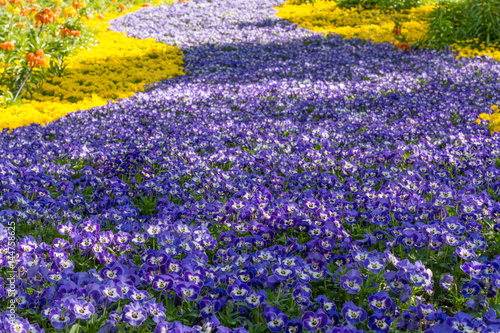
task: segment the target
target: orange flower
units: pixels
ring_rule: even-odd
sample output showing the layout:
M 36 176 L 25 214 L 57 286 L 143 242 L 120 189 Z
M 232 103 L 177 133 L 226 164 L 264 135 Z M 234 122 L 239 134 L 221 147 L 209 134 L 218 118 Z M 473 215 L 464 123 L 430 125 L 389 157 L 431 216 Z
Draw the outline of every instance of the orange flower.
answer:
M 61 27 L 60 33 L 62 37 L 70 36 L 75 37 L 79 37 L 81 33 L 80 32 L 79 30 L 72 30 L 68 28 L 64 27 Z
M 36 3 L 37 0 L 27 0 L 28 3 L 32 4 Z
M 394 27 L 393 31 L 392 29 L 392 34 L 397 37 L 401 35 L 401 29 L 398 27 Z
M 48 24 L 53 23 L 56 17 L 56 15 L 52 11 L 50 8 L 44 8 L 43 10 L 39 12 L 35 15 L 35 19 L 37 23 Z
M 411 51 L 411 46 L 407 43 L 403 42 L 399 42 L 396 46 L 398 50 L 399 49 L 405 51 Z
M 26 56 L 26 60 L 27 60 L 30 67 L 33 66 L 34 66 L 35 62 L 35 54 L 33 53 L 28 53 Z
M 26 24 L 22 22 L 18 22 L 14 25 L 17 27 L 24 28 L 26 27 Z
M 123 4 L 120 4 L 118 8 L 122 11 L 124 11 L 128 8 Z
M 22 0 L 9 0 L 10 4 L 13 5 L 22 5 Z
M 7 5 L 7 0 L 0 0 L 0 6 L 4 6 Z
M 140 6 L 145 7 L 149 7 L 152 6 L 148 3 L 144 3 Z
M 62 37 L 66 37 L 69 34 L 70 30 L 70 29 L 63 27 L 60 30 L 60 34 Z
M 14 49 L 15 45 L 15 43 L 13 42 L 2 42 L 4 43 L 0 43 L 0 49 L 5 49 L 7 51 L 12 51 Z
M 23 16 L 25 16 L 25 17 L 29 15 L 30 11 L 30 8 L 26 7 L 23 7 L 21 8 L 19 13 Z
M 44 53 L 42 49 L 38 49 L 35 53 L 35 57 L 39 59 L 40 66 L 44 66 L 45 64 L 45 57 Z
M 73 1 L 72 4 L 73 8 L 78 9 L 84 7 L 84 6 L 83 2 Z
M 98 18 L 101 20 L 103 20 L 105 17 L 102 13 L 100 14 L 98 14 Z
M 46 65 L 45 61 L 45 57 L 44 53 L 42 49 L 38 49 L 35 53 L 28 53 L 26 56 L 26 60 L 28 61 L 28 65 L 31 67 L 36 66 L 44 66 Z

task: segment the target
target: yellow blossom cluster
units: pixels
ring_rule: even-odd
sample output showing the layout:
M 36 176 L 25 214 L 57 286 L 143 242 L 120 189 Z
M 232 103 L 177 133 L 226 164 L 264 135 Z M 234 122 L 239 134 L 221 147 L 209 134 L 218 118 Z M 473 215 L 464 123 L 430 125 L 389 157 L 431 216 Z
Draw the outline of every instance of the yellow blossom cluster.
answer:
M 425 36 L 429 25 L 425 19 L 431 11 L 435 8 L 435 4 L 428 4 L 418 8 L 414 8 L 406 12 L 394 12 L 388 13 L 377 9 L 371 10 L 352 8 L 339 8 L 334 1 L 322 0 L 318 0 L 314 3 L 294 4 L 294 0 L 289 0 L 281 7 L 276 7 L 279 11 L 277 15 L 282 18 L 289 20 L 313 31 L 322 32 L 330 32 L 342 35 L 345 38 L 359 38 L 376 42 L 389 42 L 398 43 L 396 36 L 392 33 L 395 26 L 395 22 L 400 22 L 401 26 L 401 34 L 407 37 L 409 43 L 415 43 L 422 40 Z
M 492 58 L 500 61 L 500 42 L 490 44 L 487 48 L 484 43 L 479 45 L 479 47 L 474 47 L 470 45 L 477 45 L 479 39 L 473 40 L 465 41 L 465 44 L 454 44 L 450 46 L 454 49 L 459 52 L 457 59 L 463 57 L 471 57 L 473 58 L 477 56 L 485 56 L 483 55 L 489 56 Z
M 68 58 L 68 72 L 62 77 L 49 76 L 39 92 L 35 93 L 32 100 L 23 100 L 24 104 L 12 106 L 2 110 L 0 118 L 0 128 L 14 128 L 35 123 L 43 124 L 57 119 L 71 112 L 88 109 L 92 107 L 106 104 L 108 100 L 114 100 L 131 97 L 135 92 L 144 91 L 143 86 L 169 78 L 184 74 L 182 70 L 182 51 L 178 48 L 155 42 L 153 38 L 143 40 L 127 37 L 122 34 L 108 30 L 109 25 L 105 22 L 125 13 L 107 14 L 102 21 L 97 18 L 89 19 L 86 26 L 99 29 L 96 35 L 97 45 L 89 49 L 79 49 L 75 55 Z M 134 6 L 129 12 L 140 8 Z
M 498 105 L 492 105 L 491 108 L 494 112 L 492 114 L 482 113 L 479 115 L 479 119 L 476 120 L 477 124 L 481 124 L 481 119 L 489 122 L 489 128 L 491 133 L 498 132 L 500 132 L 500 109 Z

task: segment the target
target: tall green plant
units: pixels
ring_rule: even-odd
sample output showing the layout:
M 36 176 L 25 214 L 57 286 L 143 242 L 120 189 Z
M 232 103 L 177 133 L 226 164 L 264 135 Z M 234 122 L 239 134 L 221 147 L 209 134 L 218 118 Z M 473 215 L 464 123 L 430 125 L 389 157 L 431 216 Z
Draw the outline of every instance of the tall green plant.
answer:
M 472 37 L 485 42 L 487 46 L 493 42 L 497 42 L 500 41 L 500 0 L 487 0 L 485 1 L 479 1 L 469 2 L 468 19 L 465 23 L 466 33 L 469 40 Z
M 500 42 L 500 0 L 476 0 L 472 1 L 466 0 L 455 1 L 447 0 L 441 0 L 438 7 L 432 12 L 430 16 L 429 37 L 427 41 L 428 46 L 441 49 L 453 43 L 470 41 L 476 39 L 477 44 L 483 43 L 488 46 L 496 42 Z

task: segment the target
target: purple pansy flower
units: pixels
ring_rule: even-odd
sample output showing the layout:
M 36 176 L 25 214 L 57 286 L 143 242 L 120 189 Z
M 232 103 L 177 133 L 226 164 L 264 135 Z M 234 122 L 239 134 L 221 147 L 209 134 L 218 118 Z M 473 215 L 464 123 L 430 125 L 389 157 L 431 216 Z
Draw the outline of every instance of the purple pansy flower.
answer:
M 269 307 L 264 311 L 263 315 L 267 323 L 268 327 L 271 332 L 279 332 L 283 330 L 286 326 L 288 322 L 288 316 L 282 312 L 276 307 Z
M 446 320 L 446 324 L 450 326 L 452 328 L 453 332 L 464 332 L 473 331 L 474 327 L 473 322 L 472 324 L 473 318 L 471 315 L 459 311 L 452 317 L 448 317 Z
M 340 285 L 342 289 L 346 290 L 350 294 L 355 294 L 359 292 L 360 291 L 363 284 L 363 281 L 358 270 L 354 269 L 353 269 L 349 271 L 344 275 L 340 277 Z
M 85 301 L 83 302 L 78 302 L 74 304 L 72 310 L 75 315 L 76 319 L 81 319 L 88 320 L 94 313 L 95 312 L 94 307 L 90 302 Z
M 390 309 L 393 303 L 388 293 L 384 291 L 381 291 L 377 293 L 369 296 L 368 299 L 368 305 L 376 312 L 384 313 Z
M 246 297 L 251 291 L 250 287 L 244 283 L 235 283 L 228 286 L 227 291 L 228 295 L 234 299 L 236 301 L 243 301 Z
M 255 308 L 259 307 L 267 298 L 267 293 L 263 290 L 258 291 L 260 292 L 256 292 L 252 291 L 246 296 L 244 300 L 247 306 L 252 309 Z
M 147 318 L 147 313 L 144 307 L 144 306 L 139 303 L 131 303 L 127 305 L 126 305 L 123 310 L 123 316 L 125 320 L 127 320 L 130 325 L 136 327 L 140 326 Z
M 76 319 L 75 315 L 72 312 L 68 311 L 64 311 L 64 312 L 59 308 L 55 308 L 50 312 L 49 317 L 49 319 L 53 327 L 59 329 L 63 329 L 68 326 L 74 323 Z
M 389 330 L 391 326 L 391 318 L 388 316 L 384 315 L 381 313 L 374 313 L 368 320 L 368 322 L 369 328 L 378 333 L 387 333 Z
M 200 288 L 194 284 L 185 282 L 185 283 L 181 282 L 176 284 L 175 285 L 174 289 L 178 296 L 182 298 L 186 298 L 186 299 L 191 301 L 197 299 L 198 296 L 200 291 Z
M 342 315 L 346 321 L 347 321 L 352 324 L 354 324 L 365 321 L 367 317 L 367 312 L 363 309 L 362 308 L 357 306 L 351 301 L 350 302 L 344 303 L 342 309 Z
M 303 314 L 302 319 L 302 323 L 304 328 L 309 331 L 311 332 L 315 332 L 320 329 L 321 329 L 326 326 L 329 320 L 327 315 L 320 309 L 315 312 L 315 313 L 311 311 L 307 311 Z

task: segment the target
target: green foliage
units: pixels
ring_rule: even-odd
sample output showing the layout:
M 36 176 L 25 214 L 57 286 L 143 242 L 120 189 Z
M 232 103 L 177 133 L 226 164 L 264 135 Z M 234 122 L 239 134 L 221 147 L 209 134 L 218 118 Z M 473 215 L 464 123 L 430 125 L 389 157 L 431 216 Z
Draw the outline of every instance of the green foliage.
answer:
M 308 3 L 310 3 L 314 4 L 315 2 L 315 0 L 290 0 L 289 3 L 293 5 L 300 5 Z
M 417 7 L 421 4 L 421 0 L 335 0 L 340 8 L 352 8 L 354 7 L 364 9 L 371 9 L 392 10 L 404 10 L 412 8 Z
M 430 18 L 429 37 L 425 44 L 431 47 L 441 49 L 446 47 L 454 43 L 467 43 L 476 47 L 483 43 L 486 47 L 500 41 L 500 0 L 485 0 L 477 1 L 461 0 L 457 1 L 447 0 L 442 0 L 436 10 L 432 12 Z

